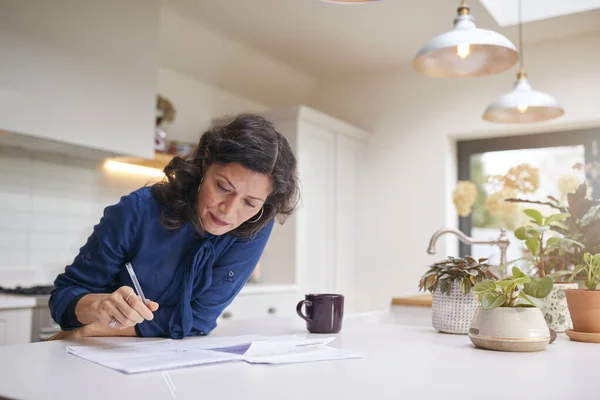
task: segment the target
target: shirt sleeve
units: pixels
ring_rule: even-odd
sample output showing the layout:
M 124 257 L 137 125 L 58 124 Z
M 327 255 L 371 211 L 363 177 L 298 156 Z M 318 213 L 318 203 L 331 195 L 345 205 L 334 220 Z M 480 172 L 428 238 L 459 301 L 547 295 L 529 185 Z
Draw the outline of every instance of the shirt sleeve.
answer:
M 66 267 L 64 272 L 58 275 L 54 282 L 49 303 L 51 314 L 54 321 L 60 325 L 62 330 L 69 330 L 81 326 L 74 314 L 74 303 L 85 294 L 94 293 L 107 293 L 111 291 L 117 286 L 119 271 L 127 258 L 129 249 L 139 228 L 140 220 L 140 200 L 136 192 L 122 197 L 117 204 L 106 207 L 102 217 L 72 263 Z
M 162 307 L 154 313 L 154 319 L 150 321 L 145 321 L 137 325 L 137 332 L 142 336 L 166 336 L 177 339 L 187 336 L 207 335 L 215 328 L 217 319 L 223 311 L 234 299 L 249 279 L 259 260 L 269 239 L 274 224 L 272 220 L 251 240 L 238 239 L 215 263 L 212 270 L 212 279 L 210 287 L 191 300 L 191 305 L 193 317 L 191 328 L 188 332 L 179 332 L 179 329 L 172 329 L 170 320 L 174 307 Z

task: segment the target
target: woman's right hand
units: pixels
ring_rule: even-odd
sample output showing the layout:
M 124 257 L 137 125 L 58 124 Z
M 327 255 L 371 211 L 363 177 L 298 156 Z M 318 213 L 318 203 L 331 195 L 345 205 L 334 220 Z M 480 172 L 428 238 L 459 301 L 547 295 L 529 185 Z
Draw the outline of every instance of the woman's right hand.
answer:
M 82 297 L 77 303 L 75 311 L 78 320 L 83 324 L 89 324 L 97 322 L 107 325 L 112 321 L 113 317 L 118 321 L 114 329 L 124 329 L 135 325 L 144 321 L 153 319 L 153 312 L 157 310 L 160 306 L 155 302 L 149 300 L 144 304 L 139 296 L 137 296 L 132 288 L 128 286 L 122 286 L 114 292 L 110 294 L 89 294 Z

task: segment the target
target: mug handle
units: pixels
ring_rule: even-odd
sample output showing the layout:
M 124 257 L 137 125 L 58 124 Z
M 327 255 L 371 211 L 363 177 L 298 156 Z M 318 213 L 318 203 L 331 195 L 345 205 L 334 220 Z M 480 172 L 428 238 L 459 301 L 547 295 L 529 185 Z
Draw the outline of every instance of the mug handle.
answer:
M 312 323 L 312 319 L 308 318 L 307 316 L 302 313 L 302 307 L 305 303 L 307 306 L 311 306 L 312 304 L 313 303 L 309 300 L 301 300 L 297 305 L 296 310 L 298 315 L 307 322 L 310 323 Z

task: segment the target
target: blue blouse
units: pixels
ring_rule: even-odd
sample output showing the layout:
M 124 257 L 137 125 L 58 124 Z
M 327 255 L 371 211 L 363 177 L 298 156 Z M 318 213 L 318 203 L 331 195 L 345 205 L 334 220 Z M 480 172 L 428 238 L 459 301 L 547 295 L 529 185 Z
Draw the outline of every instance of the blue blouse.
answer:
M 124 285 L 134 287 L 125 267 L 127 260 L 132 264 L 145 297 L 159 303 L 159 308 L 154 314 L 154 319 L 136 325 L 136 330 L 140 336 L 159 336 L 175 338 L 209 334 L 216 326 L 216 320 L 244 286 L 259 261 L 273 227 L 273 220 L 251 239 L 241 239 L 228 235 L 199 234 L 190 222 L 175 230 L 166 229 L 160 225 L 160 216 L 165 207 L 156 200 L 149 187 L 144 187 L 122 197 L 118 203 L 105 208 L 103 216 L 73 262 L 55 280 L 49 304 L 53 319 L 65 330 L 77 328 L 69 323 L 65 312 L 72 301 L 84 294 L 93 293 L 110 293 Z

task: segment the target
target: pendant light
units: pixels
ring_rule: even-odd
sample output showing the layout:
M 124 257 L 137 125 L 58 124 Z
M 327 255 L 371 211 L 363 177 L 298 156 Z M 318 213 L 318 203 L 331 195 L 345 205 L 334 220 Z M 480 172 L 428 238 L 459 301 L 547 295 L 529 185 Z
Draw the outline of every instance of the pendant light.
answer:
M 528 80 L 526 72 L 524 68 L 524 56 L 522 34 L 522 13 L 521 0 L 519 0 L 519 35 L 520 57 L 520 68 L 517 75 L 517 79 L 513 89 L 510 93 L 504 95 L 488 106 L 483 115 L 483 119 L 491 122 L 502 123 L 530 123 L 544 121 L 554 119 L 563 115 L 564 111 L 556 99 L 549 94 L 533 90 Z
M 462 0 L 461 5 L 457 10 L 458 14 L 454 21 L 454 29 L 435 37 L 419 51 L 413 62 L 413 67 L 416 71 L 431 77 L 441 77 L 446 78 L 484 76 L 499 73 L 508 69 L 516 64 L 519 56 L 516 48 L 511 41 L 502 35 L 493 31 L 476 28 L 474 17 L 470 13 L 470 9 L 465 0 Z

